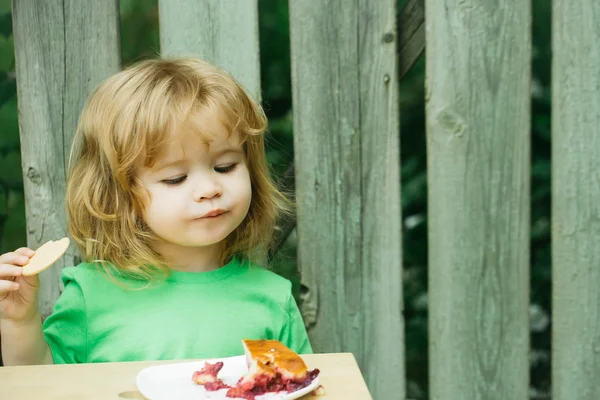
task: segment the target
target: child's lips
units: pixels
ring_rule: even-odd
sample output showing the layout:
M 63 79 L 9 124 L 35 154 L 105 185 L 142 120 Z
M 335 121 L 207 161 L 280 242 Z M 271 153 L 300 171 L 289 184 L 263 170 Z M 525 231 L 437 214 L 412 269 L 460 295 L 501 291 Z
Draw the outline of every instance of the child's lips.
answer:
M 214 209 L 205 214 L 199 218 L 197 219 L 206 219 L 215 218 L 220 216 L 226 213 L 228 211 L 221 209 Z

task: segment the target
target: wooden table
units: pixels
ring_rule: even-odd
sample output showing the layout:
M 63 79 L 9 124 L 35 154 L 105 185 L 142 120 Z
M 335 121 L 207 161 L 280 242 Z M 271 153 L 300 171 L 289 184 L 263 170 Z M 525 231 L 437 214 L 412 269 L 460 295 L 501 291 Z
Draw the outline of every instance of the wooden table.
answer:
M 170 363 L 174 361 L 153 361 L 147 362 L 103 363 L 91 364 L 35 366 L 0 367 L 0 399 L 23 400 L 39 399 L 50 400 L 56 399 L 67 400 L 83 399 L 88 400 L 103 399 L 145 399 L 136 389 L 135 379 L 139 371 L 149 366 Z M 326 393 L 322 396 L 305 396 L 301 400 L 372 400 L 355 359 L 351 353 L 337 353 L 333 354 L 322 354 L 304 355 L 303 357 L 309 369 L 320 368 L 320 382 Z

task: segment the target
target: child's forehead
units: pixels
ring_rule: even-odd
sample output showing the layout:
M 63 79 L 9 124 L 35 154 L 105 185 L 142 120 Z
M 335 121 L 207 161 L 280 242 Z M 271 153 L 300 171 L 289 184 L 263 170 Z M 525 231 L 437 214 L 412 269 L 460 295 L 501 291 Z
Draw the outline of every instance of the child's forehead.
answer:
M 184 120 L 175 122 L 172 127 L 171 132 L 173 136 L 185 135 L 190 133 L 205 137 L 207 144 L 213 141 L 225 138 L 231 134 L 230 130 L 228 126 L 229 124 L 224 111 L 220 107 L 212 106 L 197 111 L 193 111 L 188 114 Z
M 170 140 L 171 145 L 185 144 L 187 142 L 202 142 L 208 150 L 224 146 L 240 146 L 240 137 L 239 132 L 231 127 L 231 123 L 227 119 L 225 113 L 217 107 L 212 107 L 199 111 L 190 113 L 186 119 L 180 122 L 176 122 L 172 125 L 168 136 Z
M 145 149 L 138 165 L 143 168 L 155 169 L 159 165 L 169 161 L 178 160 L 205 155 L 211 155 L 229 149 L 235 149 L 243 152 L 244 136 L 237 127 L 237 122 L 233 113 L 218 106 L 206 104 L 202 107 L 173 110 L 168 119 L 168 123 L 160 130 L 154 131 L 144 142 Z
M 221 153 L 225 151 L 241 149 L 241 142 L 239 134 L 236 132 L 231 133 L 220 131 L 199 132 L 193 131 L 185 131 L 171 136 L 164 144 L 161 151 L 156 158 L 181 158 L 185 155 L 189 155 L 190 153 L 203 154 Z
M 172 126 L 156 157 L 156 161 L 167 159 L 183 159 L 195 155 L 221 153 L 230 150 L 241 150 L 242 142 L 239 132 L 237 130 L 231 131 L 220 115 L 216 112 L 211 111 L 191 114 L 187 120 Z

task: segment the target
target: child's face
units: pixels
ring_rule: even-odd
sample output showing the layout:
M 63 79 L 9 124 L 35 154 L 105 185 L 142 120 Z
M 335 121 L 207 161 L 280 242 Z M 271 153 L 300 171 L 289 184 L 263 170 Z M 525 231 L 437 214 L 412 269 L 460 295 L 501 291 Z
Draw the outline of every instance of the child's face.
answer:
M 151 168 L 139 168 L 137 175 L 150 195 L 145 201 L 145 222 L 160 239 L 159 248 L 170 254 L 184 250 L 214 245 L 221 242 L 242 223 L 248 212 L 251 200 L 251 186 L 249 173 L 239 135 L 235 133 L 230 136 L 228 130 L 216 117 L 215 113 L 206 111 L 198 117 L 204 136 L 193 132 L 177 132 L 174 136 L 179 140 L 174 140 L 167 146 Z

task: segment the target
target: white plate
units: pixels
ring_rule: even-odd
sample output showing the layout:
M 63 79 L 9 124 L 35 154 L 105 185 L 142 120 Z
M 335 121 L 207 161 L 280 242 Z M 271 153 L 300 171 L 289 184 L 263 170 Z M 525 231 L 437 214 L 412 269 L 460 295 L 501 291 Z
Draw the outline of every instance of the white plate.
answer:
M 206 391 L 203 386 L 192 383 L 192 374 L 204 367 L 205 361 L 200 362 L 189 362 L 159 365 L 146 368 L 139 372 L 136 379 L 137 388 L 146 399 L 157 400 L 195 400 L 210 399 L 233 400 L 225 397 L 227 389 L 211 392 Z M 226 384 L 233 385 L 248 371 L 245 355 L 227 358 L 207 360 L 212 363 L 221 361 L 225 364 L 218 375 Z M 284 392 L 272 393 L 256 396 L 256 400 L 290 400 L 297 399 L 316 389 L 319 385 L 319 380 L 317 376 L 309 386 L 291 393 Z

